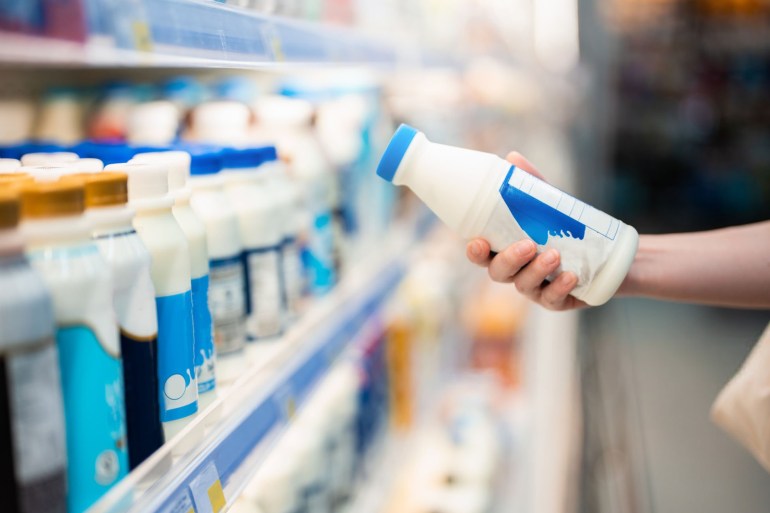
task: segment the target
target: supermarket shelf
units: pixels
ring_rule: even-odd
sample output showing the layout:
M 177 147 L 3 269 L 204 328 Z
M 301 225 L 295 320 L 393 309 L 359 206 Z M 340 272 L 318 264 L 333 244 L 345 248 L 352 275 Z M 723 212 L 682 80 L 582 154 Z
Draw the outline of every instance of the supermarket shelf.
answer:
M 252 11 L 230 7 L 212 1 L 194 0 L 154 0 L 141 3 L 143 8 L 134 8 L 127 13 L 125 7 L 101 15 L 116 18 L 130 17 L 131 31 L 116 29 L 83 35 L 89 42 L 81 43 L 0 32 L 0 63 L 11 64 L 108 67 L 219 67 L 252 68 L 294 63 L 391 65 L 396 63 L 399 53 L 396 46 L 373 39 L 352 29 L 259 14 Z M 119 27 L 127 25 L 126 19 L 118 23 L 113 21 L 112 25 Z
M 379 314 L 384 303 L 399 283 L 408 265 L 408 256 L 415 241 L 430 226 L 432 219 L 425 218 L 409 227 L 399 227 L 389 238 L 388 247 L 378 252 L 377 257 L 354 268 L 333 292 L 319 302 L 280 340 L 265 344 L 249 372 L 240 379 L 176 438 L 164 446 L 110 491 L 90 512 L 123 513 L 127 512 L 158 513 L 211 511 L 210 506 L 196 501 L 196 496 L 207 498 L 209 489 L 218 479 L 228 500 L 237 497 L 260 462 L 313 387 L 342 353 L 351 348 L 379 322 Z M 218 426 L 206 428 L 217 419 L 222 419 Z

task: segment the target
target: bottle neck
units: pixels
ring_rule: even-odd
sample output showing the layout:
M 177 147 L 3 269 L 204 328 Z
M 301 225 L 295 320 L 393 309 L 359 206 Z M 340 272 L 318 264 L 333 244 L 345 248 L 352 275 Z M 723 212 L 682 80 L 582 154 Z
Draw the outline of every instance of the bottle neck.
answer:
M 135 214 L 134 210 L 124 204 L 107 207 L 91 208 L 86 211 L 86 216 L 91 223 L 91 228 L 93 236 L 109 235 L 125 231 L 132 229 L 132 220 Z
M 90 223 L 84 215 L 81 214 L 54 218 L 36 219 L 28 219 L 23 221 L 19 227 L 28 250 L 40 247 L 54 245 L 65 245 L 81 243 L 90 239 Z

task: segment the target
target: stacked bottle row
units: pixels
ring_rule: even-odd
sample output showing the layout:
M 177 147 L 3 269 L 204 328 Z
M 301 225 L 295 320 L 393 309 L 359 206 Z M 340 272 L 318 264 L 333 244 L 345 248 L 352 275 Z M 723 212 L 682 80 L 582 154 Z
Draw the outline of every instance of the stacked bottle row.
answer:
M 301 253 L 303 199 L 287 176 L 272 146 L 224 150 L 197 146 L 186 151 L 135 152 L 129 162 L 109 164 L 103 171 L 99 160 L 67 152 L 23 154 L 20 161 L 0 159 L 0 302 L 3 402 L 7 475 L 16 477 L 5 482 L 14 511 L 84 511 L 127 473 L 178 432 L 215 398 L 217 384 L 234 381 L 247 367 L 247 344 L 279 335 L 301 309 L 304 276 Z
M 239 513 L 289 513 L 298 512 L 329 513 L 348 510 L 366 473 L 367 460 L 378 446 L 387 427 L 388 415 L 386 341 L 382 334 L 374 334 L 363 340 L 360 354 L 356 358 L 342 361 L 329 372 L 316 387 L 279 440 L 259 467 L 256 474 L 230 509 Z

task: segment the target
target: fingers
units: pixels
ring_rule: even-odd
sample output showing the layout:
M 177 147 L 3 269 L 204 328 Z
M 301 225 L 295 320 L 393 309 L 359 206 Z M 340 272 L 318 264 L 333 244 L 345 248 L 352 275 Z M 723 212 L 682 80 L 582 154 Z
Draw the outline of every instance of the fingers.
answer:
M 577 276 L 571 272 L 563 272 L 551 283 L 542 288 L 540 295 L 540 304 L 545 307 L 552 310 L 562 310 L 578 306 L 579 301 L 575 298 L 569 295 L 577 284 Z
M 514 282 L 518 291 L 536 302 L 539 299 L 543 283 L 547 277 L 557 269 L 559 265 L 560 257 L 558 251 L 554 249 L 548 249 L 536 258 L 524 269 L 515 277 Z
M 509 153 L 506 157 L 507 161 L 540 179 L 545 181 L 545 177 L 539 172 L 535 166 L 522 155 L 518 152 L 514 151 Z
M 489 243 L 483 239 L 474 239 L 467 244 L 466 251 L 467 258 L 473 263 L 480 266 L 486 267 L 489 265 L 491 258 L 491 249 Z
M 514 277 L 525 266 L 526 266 L 535 255 L 537 249 L 535 244 L 530 240 L 523 240 L 513 244 L 501 252 L 490 261 L 488 271 L 489 276 L 495 281 L 506 283 L 513 281 Z

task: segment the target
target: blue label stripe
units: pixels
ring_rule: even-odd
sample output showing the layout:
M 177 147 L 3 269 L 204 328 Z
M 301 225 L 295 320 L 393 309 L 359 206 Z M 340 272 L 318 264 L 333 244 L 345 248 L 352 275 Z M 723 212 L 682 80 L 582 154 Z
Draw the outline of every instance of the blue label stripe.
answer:
M 512 165 L 500 188 L 500 193 L 511 214 L 522 229 L 533 241 L 540 245 L 546 245 L 549 236 L 560 237 L 569 237 L 582 240 L 585 236 L 586 226 L 568 215 L 529 195 L 516 187 L 509 185 L 509 181 L 516 167 Z

